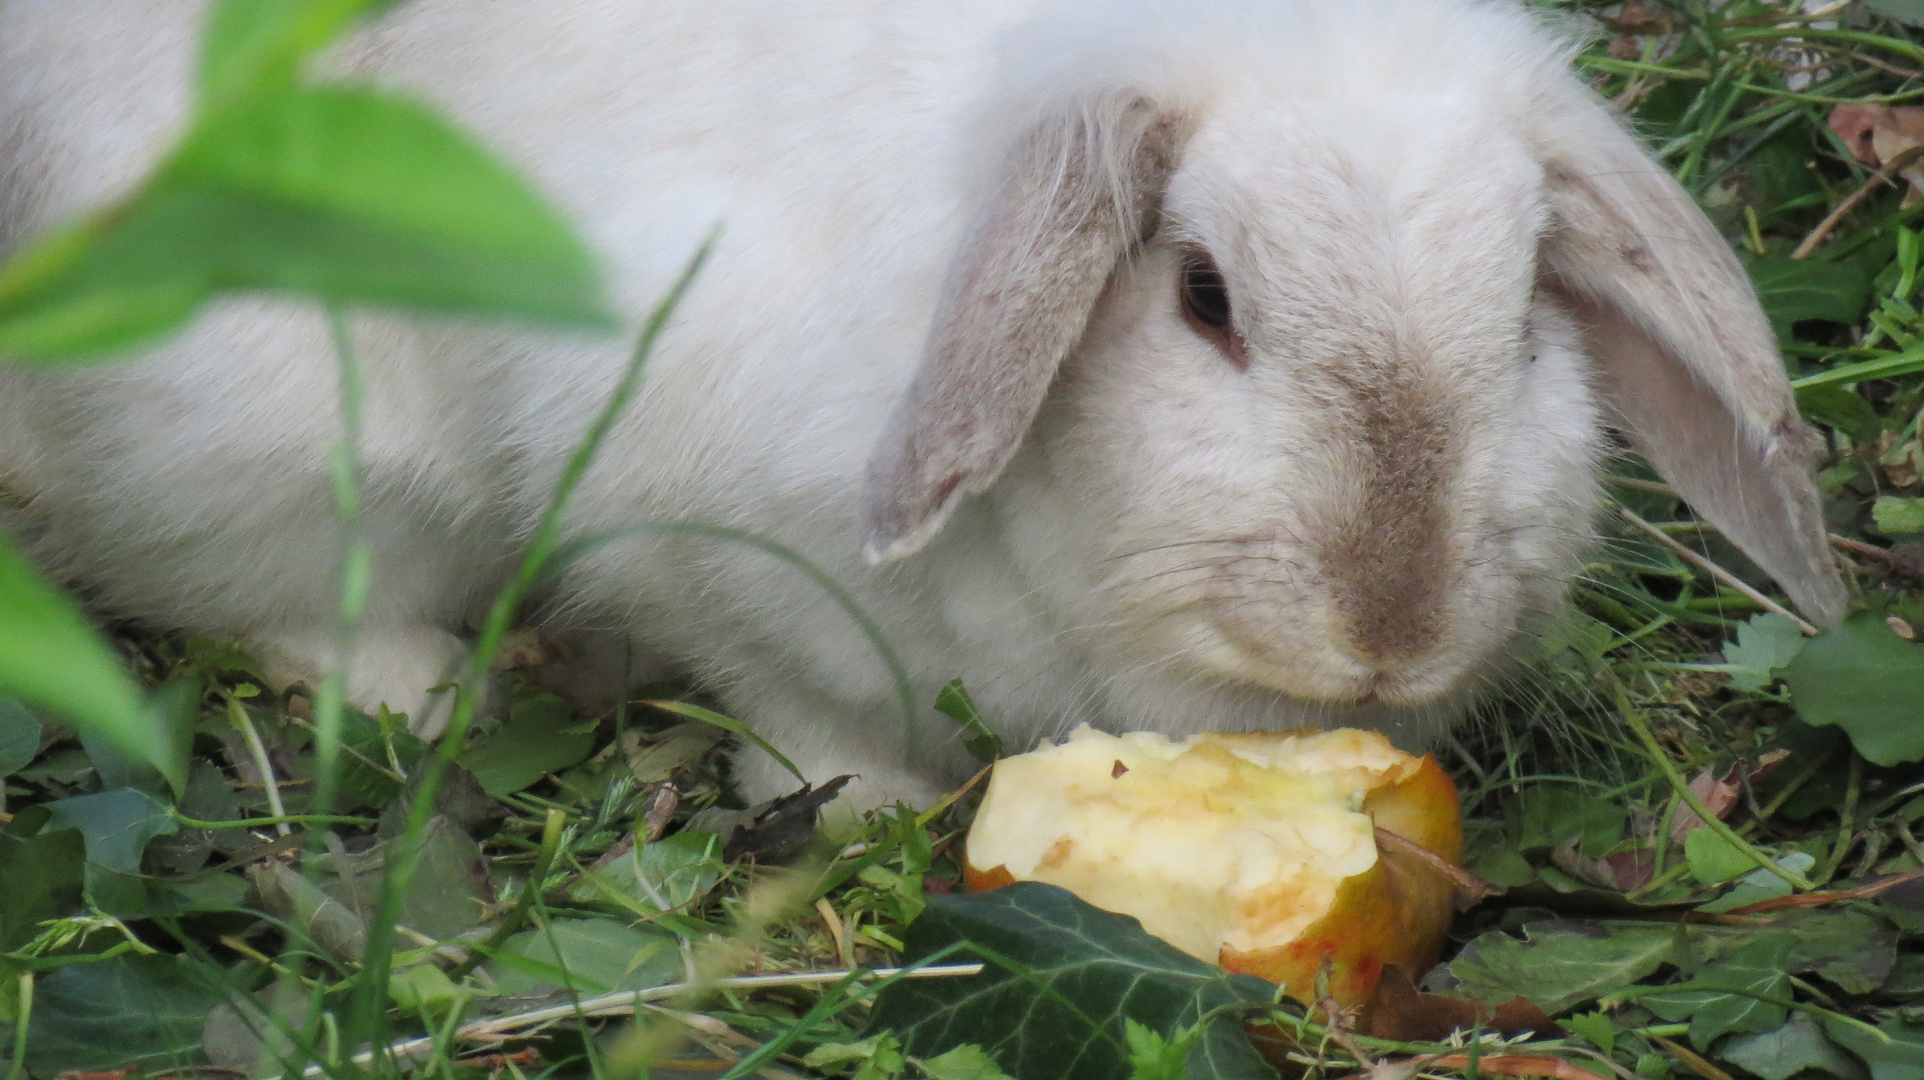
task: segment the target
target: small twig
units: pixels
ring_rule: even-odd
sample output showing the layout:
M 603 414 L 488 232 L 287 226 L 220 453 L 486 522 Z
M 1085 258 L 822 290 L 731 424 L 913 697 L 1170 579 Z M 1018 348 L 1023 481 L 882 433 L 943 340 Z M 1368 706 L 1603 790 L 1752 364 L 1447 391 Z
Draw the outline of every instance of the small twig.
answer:
M 1779 614 L 1794 621 L 1806 636 L 1817 636 L 1819 629 L 1712 561 L 1699 554 L 1626 508 L 1619 507 L 1619 512 L 1625 520 L 1662 542 L 1687 561 L 1709 573 L 1714 579 L 1740 593 L 1770 613 Z
M 1888 183 L 1906 167 L 1924 156 L 1924 144 L 1907 149 L 1893 156 L 1862 185 L 1843 200 L 1803 239 L 1790 255 L 1791 260 L 1804 259 L 1823 241 L 1842 219 L 1846 216 L 1878 186 Z
M 591 1018 L 633 1015 L 641 1006 L 705 989 L 753 990 L 774 987 L 808 986 L 839 982 L 854 973 L 848 970 L 839 970 L 728 977 L 696 983 L 677 983 L 641 990 L 610 993 L 571 1003 L 470 1023 L 454 1032 L 456 1041 L 497 1041 L 505 1034 L 577 1017 Z M 433 1053 L 437 1039 L 431 1036 L 404 1040 L 354 1055 L 351 1060 L 354 1065 L 367 1065 L 378 1058 L 399 1061 L 421 1059 Z M 861 979 L 966 977 L 980 973 L 986 965 L 978 963 L 929 966 L 915 969 L 885 968 L 860 972 Z M 303 1080 L 324 1076 L 329 1066 L 312 1065 L 303 1072 Z
M 1800 909 L 1829 903 L 1872 898 L 1894 887 L 1924 878 L 1924 869 L 1891 876 L 1869 884 L 1848 889 L 1767 899 L 1732 909 L 1727 913 L 1734 915 L 1754 915 L 1789 909 Z M 1917 843 L 1913 837 L 1910 844 Z

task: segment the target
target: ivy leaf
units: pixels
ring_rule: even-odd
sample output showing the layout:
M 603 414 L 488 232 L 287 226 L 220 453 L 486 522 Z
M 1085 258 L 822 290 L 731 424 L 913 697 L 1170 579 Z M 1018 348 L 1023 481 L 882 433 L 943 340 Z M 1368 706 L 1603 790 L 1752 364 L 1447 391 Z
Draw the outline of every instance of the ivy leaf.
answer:
M 28 766 L 37 755 L 44 728 L 40 721 L 17 699 L 0 695 L 0 779 Z
M 1457 982 L 1453 992 L 1495 1005 L 1521 995 L 1553 1016 L 1585 1002 L 1622 990 L 1668 964 L 1683 966 L 1690 961 L 1689 945 L 1679 929 L 1648 924 L 1627 923 L 1599 926 L 1552 920 L 1526 924 L 1524 941 L 1497 930 L 1475 939 L 1448 965 L 1447 972 Z
M 1731 1040 L 1722 1050 L 1723 1057 L 1766 1080 L 1785 1080 L 1806 1069 L 1816 1070 L 1820 1075 L 1845 1080 L 1862 1080 L 1868 1075 L 1861 1064 L 1827 1038 L 1809 1014 L 1796 1011 L 1781 1027 L 1769 1032 L 1739 1036 Z
M 1793 705 L 1807 723 L 1842 727 L 1864 759 L 1885 767 L 1924 758 L 1924 647 L 1898 637 L 1881 615 L 1873 613 L 1856 616 L 1841 626 L 1808 641 L 1788 667 L 1785 675 Z
M 1717 964 L 1711 965 L 1687 982 L 1639 998 L 1639 1003 L 1661 1018 L 1671 1021 L 1689 1020 L 1689 1038 L 1699 1050 L 1707 1049 L 1714 1040 L 1732 1031 L 1766 1032 L 1784 1025 L 1791 991 L 1786 967 L 1798 940 L 1793 934 L 1783 932 L 1766 935 L 1740 949 Z
M 200 1065 L 203 1026 L 208 1014 L 228 997 L 189 957 L 181 955 L 123 955 L 104 961 L 64 966 L 38 975 L 28 1032 L 26 1063 L 36 1076 L 52 1076 L 65 1071 L 98 1071 L 134 1066 L 158 1076 L 165 1066 Z
M 1145 933 L 1136 919 L 1096 909 L 1055 886 L 1025 881 L 984 893 L 936 897 L 908 929 L 906 947 L 911 962 L 954 947 L 944 958 L 984 960 L 985 970 L 970 977 L 899 981 L 880 994 L 869 1031 L 895 1033 L 911 1056 L 928 1057 L 968 1043 L 980 1045 L 1016 1080 L 1107 1080 L 1130 1075 L 1132 1051 L 1126 1032 L 1130 1020 L 1166 1039 L 1200 1022 L 1211 1010 L 1240 1003 L 1267 1004 L 1275 988 L 1258 980 L 1225 973 Z M 1206 1023 L 1185 1057 L 1192 1080 L 1274 1080 L 1276 1074 L 1251 1047 L 1235 1017 L 1223 1016 Z
M 156 836 L 176 833 L 179 826 L 167 807 L 142 790 L 128 787 L 47 803 L 51 816 L 41 832 L 46 833 L 77 828 L 85 838 L 87 895 L 100 907 L 112 914 L 132 914 L 145 906 L 146 894 L 140 875 L 141 860 L 148 842 Z

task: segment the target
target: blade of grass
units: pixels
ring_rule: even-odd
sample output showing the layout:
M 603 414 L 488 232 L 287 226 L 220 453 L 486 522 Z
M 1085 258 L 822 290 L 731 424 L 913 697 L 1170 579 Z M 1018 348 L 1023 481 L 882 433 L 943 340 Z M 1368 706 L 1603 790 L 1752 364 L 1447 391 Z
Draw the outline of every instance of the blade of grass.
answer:
M 386 1026 L 387 987 L 400 902 L 412 878 L 422 836 L 432 813 L 443 776 L 463 747 L 481 687 L 485 686 L 493 660 L 519 609 L 560 544 L 563 518 L 572 494 L 592 464 L 605 437 L 636 392 L 653 347 L 712 251 L 719 230 L 705 239 L 648 318 L 617 384 L 573 451 L 524 556 L 517 575 L 494 600 L 476 645 L 467 678 L 459 684 L 449 725 L 423 773 L 394 862 L 384 868 L 374 918 L 370 920 L 368 942 L 345 1036 L 350 1046 L 379 1041 Z

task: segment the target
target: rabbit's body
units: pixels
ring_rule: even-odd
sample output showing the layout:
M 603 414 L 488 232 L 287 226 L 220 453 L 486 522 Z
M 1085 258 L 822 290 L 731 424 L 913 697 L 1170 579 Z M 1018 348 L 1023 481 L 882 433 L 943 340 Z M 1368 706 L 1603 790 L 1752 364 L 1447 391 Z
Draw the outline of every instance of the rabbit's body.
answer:
M 1729 251 L 1653 165 L 1635 156 L 1633 199 L 1584 186 L 1635 148 L 1561 72 L 1560 47 L 1517 10 L 1459 0 L 1109 4 L 1059 11 L 1047 2 L 644 5 L 606 0 L 414 0 L 347 46 L 337 64 L 441 103 L 534 177 L 579 223 L 604 260 L 620 310 L 639 318 L 716 221 L 726 232 L 573 505 L 576 536 L 674 518 L 751 531 L 796 547 L 848 587 L 907 662 L 923 699 L 958 676 L 1017 746 L 1076 723 L 1178 731 L 1360 722 L 1417 742 L 1460 710 L 1532 616 L 1555 608 L 1587 532 L 1600 439 L 1598 384 L 1663 467 L 1821 617 L 1835 616 L 1840 594 L 1815 534 L 1799 426 L 1761 319 Z M 135 363 L 47 375 L 0 368 L 0 474 L 32 500 L 23 517 L 42 557 L 118 610 L 159 624 L 241 636 L 291 674 L 328 663 L 338 560 L 326 456 L 339 428 L 327 325 L 309 304 L 224 301 L 180 337 Z M 356 316 L 355 342 L 369 369 L 365 513 L 377 566 L 351 693 L 414 711 L 460 652 L 455 634 L 502 583 L 567 456 L 626 359 L 622 342 Z M 845 612 L 793 567 L 739 544 L 660 535 L 612 543 L 574 565 L 550 606 L 560 623 L 628 636 L 646 655 L 690 668 L 815 779 L 859 771 L 871 797 L 926 797 L 963 767 L 949 729 L 930 726 L 906 769 L 898 699 L 884 663 Z M 0 20 L 0 239 L 11 247 L 135 183 L 183 122 L 201 4 L 182 0 L 14 0 Z M 1195 278 L 1198 257 L 1220 265 L 1236 315 L 1222 327 L 1177 302 Z M 778 788 L 771 764 L 744 760 L 750 788 Z

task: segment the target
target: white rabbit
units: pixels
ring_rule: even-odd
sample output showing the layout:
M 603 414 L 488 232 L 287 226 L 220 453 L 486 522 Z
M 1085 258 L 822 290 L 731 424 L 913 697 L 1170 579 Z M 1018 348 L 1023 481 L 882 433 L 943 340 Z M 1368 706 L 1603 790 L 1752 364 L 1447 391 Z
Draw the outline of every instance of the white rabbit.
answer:
M 1517 4 L 1455 0 L 707 0 L 412 0 L 344 45 L 331 64 L 437 101 L 522 167 L 579 222 L 605 262 L 620 309 L 638 319 L 718 220 L 726 231 L 572 509 L 577 536 L 676 517 L 748 530 L 792 544 L 846 585 L 904 657 L 923 703 L 959 675 L 1014 747 L 1080 724 L 1181 731 L 1349 723 L 1419 744 L 1460 714 L 1537 616 L 1557 609 L 1591 528 L 1605 422 L 1617 423 L 1694 507 L 1773 574 L 1812 620 L 1834 624 L 1845 607 L 1808 469 L 1813 448 L 1743 269 L 1690 200 L 1567 70 L 1568 41 Z M 0 471 L 24 499 L 38 554 L 113 610 L 161 625 L 240 636 L 294 675 L 328 664 L 337 562 L 325 450 L 337 436 L 334 364 L 320 315 L 307 303 L 229 300 L 137 362 L 47 374 L 0 368 Z M 627 353 L 623 341 L 368 315 L 355 320 L 369 372 L 366 520 L 377 573 L 350 693 L 433 719 L 421 695 L 458 658 L 463 624 L 493 593 Z M 659 535 L 606 546 L 570 568 L 547 610 L 558 626 L 613 632 L 694 674 L 814 779 L 857 771 L 853 801 L 926 800 L 968 768 L 948 722 L 929 713 L 911 761 L 889 672 L 846 614 L 795 569 L 752 548 Z M 11 0 L 0 23 L 0 242 L 12 246 L 129 188 L 183 123 L 202 4 L 188 0 Z M 752 751 L 739 764 L 751 796 L 784 786 L 776 766 Z

